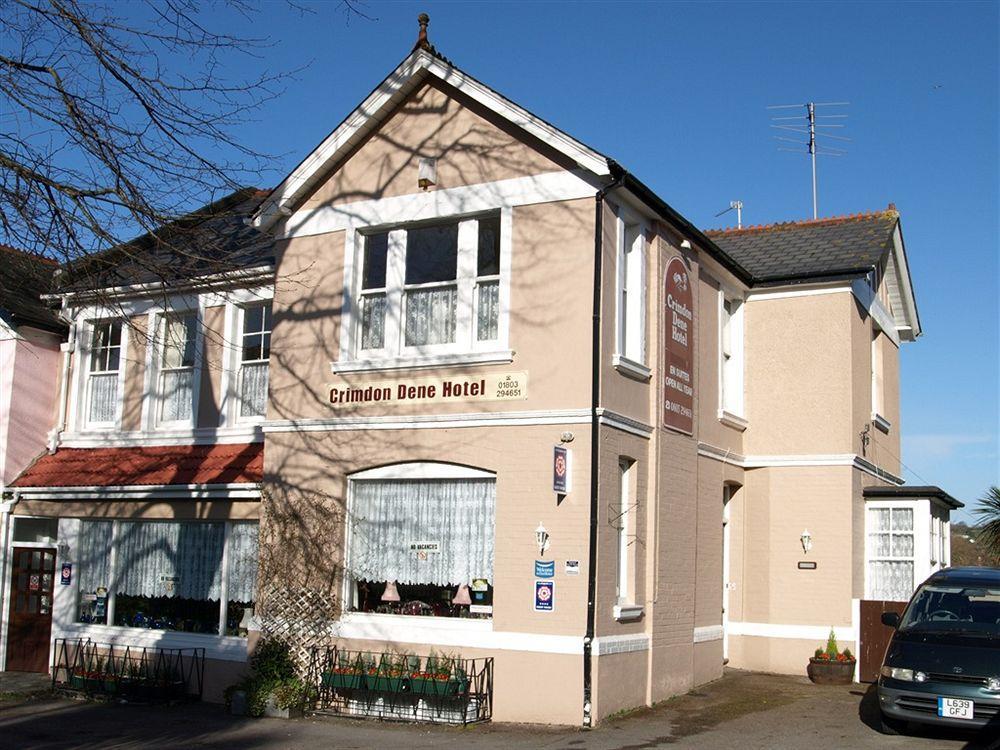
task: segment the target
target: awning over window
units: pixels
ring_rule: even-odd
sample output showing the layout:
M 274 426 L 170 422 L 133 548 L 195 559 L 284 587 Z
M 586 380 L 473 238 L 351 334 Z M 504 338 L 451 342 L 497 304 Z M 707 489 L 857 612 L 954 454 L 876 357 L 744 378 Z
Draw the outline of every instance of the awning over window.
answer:
M 54 454 L 42 456 L 11 485 L 16 488 L 41 487 L 98 487 L 156 485 L 211 485 L 261 482 L 263 473 L 263 442 L 254 443 L 120 448 L 62 449 Z

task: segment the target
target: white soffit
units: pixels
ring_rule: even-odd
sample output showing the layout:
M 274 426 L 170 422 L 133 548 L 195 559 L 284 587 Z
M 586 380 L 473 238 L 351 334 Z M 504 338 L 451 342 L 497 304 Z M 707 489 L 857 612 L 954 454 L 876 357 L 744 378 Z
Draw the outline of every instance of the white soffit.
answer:
M 886 281 L 889 286 L 890 297 L 895 307 L 898 300 L 902 304 L 894 310 L 898 330 L 902 339 L 909 341 L 915 340 L 922 332 L 909 270 L 900 226 L 897 222 L 893 232 L 893 245 L 890 255 L 890 262 L 887 266 Z
M 610 173 L 607 158 L 508 100 L 488 87 L 423 49 L 416 49 L 311 153 L 278 185 L 257 211 L 252 220 L 254 227 L 265 230 L 290 209 L 290 205 L 327 173 L 327 169 L 344 154 L 360 142 L 395 110 L 396 106 L 429 76 L 436 77 L 563 154 L 585 169 L 601 177 Z

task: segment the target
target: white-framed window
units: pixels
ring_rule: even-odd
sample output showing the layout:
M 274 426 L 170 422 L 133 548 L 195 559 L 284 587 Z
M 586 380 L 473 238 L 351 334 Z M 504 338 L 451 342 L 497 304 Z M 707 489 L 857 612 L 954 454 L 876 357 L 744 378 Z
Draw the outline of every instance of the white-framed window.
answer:
M 360 235 L 360 282 L 356 302 L 355 356 L 360 359 L 394 358 L 456 353 L 495 348 L 501 337 L 500 300 L 501 266 L 500 260 L 501 230 L 500 214 L 458 218 L 376 231 L 363 231 Z
M 91 426 L 108 426 L 116 423 L 119 410 L 120 396 L 120 377 L 122 373 L 122 323 L 118 321 L 104 320 L 91 323 L 89 331 L 89 357 L 85 390 L 86 394 L 86 425 Z
M 642 225 L 623 209 L 619 209 L 617 218 L 616 329 L 616 348 L 615 365 L 633 375 L 648 376 L 646 365 L 646 298 L 645 261 L 646 255 L 644 230 Z
M 721 290 L 719 296 L 719 364 L 720 417 L 726 415 L 742 418 L 744 414 L 744 334 L 743 315 L 744 305 L 741 297 Z
M 114 520 L 80 520 L 75 571 L 80 589 L 76 621 L 81 623 L 218 635 L 246 636 L 245 627 L 241 627 L 244 613 L 254 607 L 258 562 L 258 522 L 146 521 Z
M 238 392 L 239 418 L 250 419 L 263 417 L 266 413 L 271 332 L 272 328 L 272 305 L 270 301 L 247 305 L 241 308 L 241 328 L 239 354 Z
M 915 508 L 911 505 L 875 505 L 869 504 L 866 509 L 867 563 L 867 580 L 868 598 L 878 600 L 904 601 L 909 599 L 913 592 L 915 584 L 914 576 L 917 551 L 915 543 Z
M 496 487 L 493 473 L 441 464 L 399 464 L 353 475 L 349 480 L 345 601 L 349 611 L 381 614 L 492 618 Z
M 884 416 L 885 412 L 884 399 L 884 367 L 879 328 L 873 324 L 871 340 L 871 408 L 873 417 L 878 416 Z
M 169 312 L 160 316 L 158 323 L 156 393 L 157 412 L 156 419 L 158 425 L 192 425 L 195 417 L 196 377 L 196 357 L 198 316 L 197 311 Z
M 631 540 L 634 536 L 634 520 L 631 512 L 634 494 L 632 486 L 634 461 L 624 458 L 619 460 L 619 503 L 616 527 L 617 535 L 617 575 L 616 596 L 618 605 L 634 603 L 634 575 L 631 548 Z

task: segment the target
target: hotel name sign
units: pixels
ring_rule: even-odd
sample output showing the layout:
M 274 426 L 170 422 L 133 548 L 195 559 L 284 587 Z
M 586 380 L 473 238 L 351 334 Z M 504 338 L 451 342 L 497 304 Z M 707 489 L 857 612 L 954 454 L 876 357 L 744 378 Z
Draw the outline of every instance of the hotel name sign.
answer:
M 334 409 L 358 407 L 379 404 L 395 405 L 410 404 L 523 400 L 527 398 L 528 372 L 518 371 L 477 376 L 406 378 L 388 381 L 331 383 L 327 385 L 329 402 Z

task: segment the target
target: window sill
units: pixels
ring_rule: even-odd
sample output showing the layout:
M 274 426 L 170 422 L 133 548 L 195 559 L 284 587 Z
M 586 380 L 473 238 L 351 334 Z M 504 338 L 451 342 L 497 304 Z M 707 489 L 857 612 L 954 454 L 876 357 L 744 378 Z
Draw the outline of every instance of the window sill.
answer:
M 612 362 L 615 369 L 622 374 L 633 379 L 648 382 L 651 376 L 651 369 L 620 354 L 614 354 Z
M 338 637 L 368 640 L 384 640 L 398 642 L 420 643 L 428 635 L 443 635 L 473 632 L 477 633 L 493 632 L 493 619 L 420 616 L 363 612 L 345 612 L 338 621 L 331 625 L 332 634 Z
M 103 642 L 136 647 L 155 647 L 171 649 L 184 648 L 204 648 L 208 658 L 232 661 L 246 661 L 248 638 L 239 636 L 223 636 L 212 634 L 205 634 L 98 624 L 72 623 L 61 628 L 53 627 L 53 637 L 87 637 Z
M 731 413 L 723 409 L 718 409 L 718 419 L 723 424 L 738 430 L 742 432 L 746 430 L 749 424 L 747 420 L 741 417 Z
M 419 369 L 446 366 L 469 366 L 473 365 L 511 363 L 514 358 L 514 350 L 508 350 L 473 352 L 405 357 L 347 360 L 330 363 L 331 372 L 337 374 L 389 370 L 402 370 Z
M 881 415 L 874 411 L 871 416 L 871 420 L 877 429 L 886 434 L 890 433 L 891 423 Z
M 644 610 L 643 605 L 635 604 L 621 604 L 613 606 L 613 613 L 614 619 L 620 622 L 638 620 L 643 616 Z

